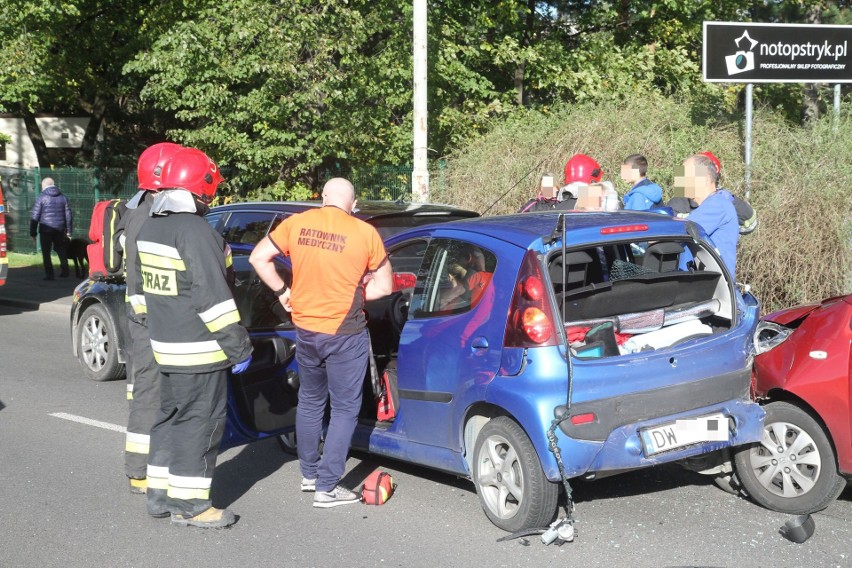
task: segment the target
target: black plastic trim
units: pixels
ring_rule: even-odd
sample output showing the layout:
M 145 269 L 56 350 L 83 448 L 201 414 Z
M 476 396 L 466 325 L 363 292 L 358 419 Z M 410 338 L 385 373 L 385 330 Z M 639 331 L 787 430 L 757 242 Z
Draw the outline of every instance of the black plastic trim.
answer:
M 560 429 L 568 436 L 575 439 L 598 441 L 605 441 L 612 431 L 625 425 L 680 413 L 731 400 L 741 400 L 749 398 L 750 370 L 744 369 L 739 371 L 660 389 L 593 401 L 571 404 L 570 416 L 593 413 L 598 420 L 587 424 L 574 425 L 569 418 L 560 423 Z M 557 415 L 565 410 L 563 405 L 554 409 Z
M 445 403 L 449 403 L 452 401 L 453 397 L 452 393 L 444 392 L 437 392 L 416 390 L 404 389 L 399 389 L 400 398 L 414 400 L 418 400 L 430 402 Z

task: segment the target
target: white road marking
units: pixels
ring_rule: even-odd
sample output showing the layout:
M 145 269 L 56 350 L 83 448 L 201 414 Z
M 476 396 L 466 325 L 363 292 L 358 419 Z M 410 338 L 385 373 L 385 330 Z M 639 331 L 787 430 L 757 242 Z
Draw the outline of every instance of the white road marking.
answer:
M 48 414 L 51 416 L 91 426 L 97 427 L 122 433 L 126 433 L 126 429 L 125 427 L 110 423 L 87 418 L 70 414 L 59 412 L 61 413 L 54 413 Z

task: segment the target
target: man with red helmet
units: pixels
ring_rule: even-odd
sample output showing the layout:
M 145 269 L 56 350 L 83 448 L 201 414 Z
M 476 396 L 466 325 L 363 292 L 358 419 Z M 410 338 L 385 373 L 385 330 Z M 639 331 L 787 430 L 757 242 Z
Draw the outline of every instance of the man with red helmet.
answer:
M 756 212 L 749 203 L 733 194 L 733 202 L 737 215 L 740 234 L 748 234 L 754 231 L 758 225 L 758 220 Z M 676 215 L 680 217 L 685 217 L 693 210 L 698 207 L 698 203 L 691 199 L 684 197 L 674 197 L 666 205 L 672 208 Z M 709 151 L 704 151 L 696 155 L 705 157 L 713 164 L 715 171 L 715 180 L 718 187 L 721 178 L 722 170 L 722 166 L 719 158 Z
M 222 178 L 218 168 L 202 151 L 183 147 L 166 161 L 160 172 L 160 190 L 151 204 L 151 216 L 144 222 L 137 236 L 136 285 L 143 293 L 152 352 L 160 373 L 160 405 L 150 436 L 150 449 L 147 467 L 147 506 L 149 515 L 157 517 L 171 516 L 173 525 L 221 528 L 233 524 L 236 518 L 230 510 L 213 508 L 210 492 L 219 447 L 225 426 L 228 371 L 243 372 L 250 364 L 252 348 L 247 332 L 239 323 L 240 316 L 227 280 L 230 252 L 223 238 L 202 218 Z
M 566 162 L 564 180 L 565 184 L 560 191 L 560 203 L 554 208 L 571 210 L 576 208 L 581 188 L 594 184 L 599 184 L 603 186 L 603 197 L 600 208 L 605 211 L 616 211 L 619 207 L 618 195 L 610 181 L 602 181 L 604 175 L 601 166 L 596 160 L 585 154 L 575 154 Z
M 684 191 L 686 197 L 697 204 L 696 208 L 691 210 L 687 218 L 701 226 L 714 245 L 732 277 L 735 279 L 736 251 L 739 235 L 737 213 L 733 203 L 735 197 L 728 191 L 718 187 L 718 171 L 710 158 L 701 154 L 696 154 L 684 162 L 682 171 L 675 175 L 675 186 Z M 679 264 L 681 269 L 685 269 L 689 260 L 688 255 L 682 253 Z
M 143 151 L 137 162 L 138 193 L 126 203 L 126 212 L 122 215 L 114 235 L 115 249 L 123 255 L 125 272 L 128 324 L 130 339 L 126 362 L 127 374 L 127 397 L 129 404 L 129 413 L 125 446 L 125 473 L 129 479 L 131 492 L 144 494 L 147 488 L 146 475 L 150 441 L 150 431 L 160 407 L 159 390 L 159 372 L 153 357 L 146 321 L 146 308 L 142 289 L 137 285 L 136 270 L 137 247 L 136 238 L 143 224 L 148 217 L 155 192 L 161 189 L 162 170 L 166 163 L 183 146 L 167 142 L 152 145 Z

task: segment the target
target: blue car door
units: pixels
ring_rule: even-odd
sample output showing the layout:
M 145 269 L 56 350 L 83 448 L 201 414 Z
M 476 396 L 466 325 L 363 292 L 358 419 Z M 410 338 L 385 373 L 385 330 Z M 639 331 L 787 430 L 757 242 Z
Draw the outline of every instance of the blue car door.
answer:
M 419 269 L 405 324 L 401 332 L 398 349 L 398 380 L 400 400 L 400 413 L 392 431 L 403 434 L 411 442 L 460 451 L 460 419 L 468 405 L 484 398 L 484 389 L 499 369 L 505 324 L 506 307 L 516 275 L 509 263 L 500 262 L 494 245 L 483 239 L 435 238 L 430 241 Z M 416 461 L 429 461 L 427 457 L 420 457 Z M 431 464 L 449 469 L 445 464 Z
M 254 350 L 250 367 L 242 374 L 230 376 L 228 398 L 228 417 L 222 447 L 236 446 L 274 435 L 285 434 L 294 431 L 298 389 L 298 377 L 295 356 L 295 330 L 289 315 L 265 284 L 260 280 L 248 261 L 252 245 L 231 244 L 235 274 L 234 297 L 241 316 L 241 324 L 248 329 Z M 290 282 L 290 270 L 282 262 L 278 267 L 279 273 L 286 282 Z

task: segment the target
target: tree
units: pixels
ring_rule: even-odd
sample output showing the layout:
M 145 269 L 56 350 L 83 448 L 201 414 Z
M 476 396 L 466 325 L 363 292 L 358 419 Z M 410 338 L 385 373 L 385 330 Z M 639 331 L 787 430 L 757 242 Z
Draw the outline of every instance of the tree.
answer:
M 5 0 L 0 13 L 0 32 L 6 40 L 0 47 L 0 59 L 5 63 L 0 69 L 0 109 L 22 115 L 42 166 L 48 166 L 47 152 L 35 121 L 35 114 L 39 112 L 74 115 L 85 114 L 91 117 L 83 142 L 81 161 L 90 164 L 95 161 L 95 140 L 102 126 L 111 121 L 121 128 L 137 119 L 132 104 L 134 94 L 140 87 L 122 72 L 123 65 L 156 36 L 173 18 L 174 13 L 191 7 L 192 1 L 161 3 L 145 0 L 127 0 L 119 3 L 108 0 L 69 0 L 62 2 L 46 0 Z

